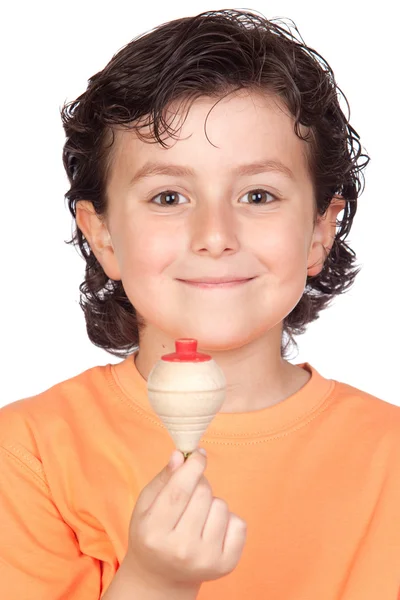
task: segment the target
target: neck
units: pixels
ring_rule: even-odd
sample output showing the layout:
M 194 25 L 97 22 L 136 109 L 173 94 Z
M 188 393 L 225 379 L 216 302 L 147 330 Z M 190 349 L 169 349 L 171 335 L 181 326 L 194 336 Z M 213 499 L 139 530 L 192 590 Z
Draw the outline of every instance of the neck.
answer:
M 226 413 L 250 412 L 272 406 L 294 394 L 308 382 L 309 375 L 306 371 L 290 363 L 281 357 L 281 326 L 269 330 L 266 335 L 239 348 L 219 350 L 209 347 L 199 345 L 198 351 L 210 354 L 223 371 L 227 381 L 227 388 L 226 399 L 220 412 Z M 136 367 L 143 378 L 147 380 L 149 374 L 156 361 L 160 359 L 162 355 L 175 351 L 175 341 L 158 331 L 153 331 L 150 325 L 141 334 L 139 349 L 135 359 Z

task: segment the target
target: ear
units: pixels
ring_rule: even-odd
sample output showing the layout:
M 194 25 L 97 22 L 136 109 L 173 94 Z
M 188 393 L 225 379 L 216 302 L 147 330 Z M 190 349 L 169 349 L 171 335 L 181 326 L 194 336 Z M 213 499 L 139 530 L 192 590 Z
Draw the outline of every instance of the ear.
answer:
M 106 222 L 96 213 L 92 201 L 81 200 L 76 203 L 76 221 L 79 228 L 85 237 L 92 251 L 108 277 L 114 280 L 120 280 L 121 277 L 119 268 L 111 238 Z
M 308 256 L 307 269 L 307 276 L 315 276 L 320 273 L 324 265 L 325 261 L 331 250 L 336 233 L 336 222 L 338 214 L 345 208 L 346 202 L 341 196 L 334 196 L 329 206 L 323 215 L 318 215 L 317 221 L 315 225 Z

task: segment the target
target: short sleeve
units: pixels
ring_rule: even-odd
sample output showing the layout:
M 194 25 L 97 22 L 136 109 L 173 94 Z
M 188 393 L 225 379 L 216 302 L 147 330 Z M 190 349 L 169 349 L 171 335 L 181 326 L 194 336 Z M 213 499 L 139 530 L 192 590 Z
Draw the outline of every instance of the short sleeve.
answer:
M 9 600 L 98 600 L 101 595 L 101 565 L 98 560 L 81 553 L 75 534 L 68 524 L 63 520 L 52 499 L 50 491 L 45 479 L 41 463 L 36 457 L 29 455 L 23 447 L 16 443 L 0 446 L 0 597 Z

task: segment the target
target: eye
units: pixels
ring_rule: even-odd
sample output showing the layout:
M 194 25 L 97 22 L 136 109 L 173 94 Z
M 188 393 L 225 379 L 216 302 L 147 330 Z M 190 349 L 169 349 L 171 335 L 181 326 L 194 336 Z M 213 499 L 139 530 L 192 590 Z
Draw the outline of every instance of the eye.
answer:
M 247 196 L 251 198 L 250 202 L 246 202 L 249 204 L 253 204 L 257 205 L 264 204 L 268 204 L 272 201 L 277 200 L 277 197 L 266 190 L 262 189 L 254 189 L 256 190 L 251 190 L 242 196 L 243 199 Z M 266 200 L 264 203 L 263 198 L 269 196 L 273 200 Z
M 175 191 L 171 190 L 165 190 L 160 193 L 152 198 L 151 198 L 150 202 L 153 202 L 161 206 L 177 206 L 176 202 L 179 196 L 182 196 L 184 199 L 184 196 Z M 162 199 L 159 203 L 154 201 L 158 198 Z
M 268 204 L 273 201 L 278 199 L 275 195 L 263 189 L 257 189 L 247 192 L 241 197 L 244 198 L 247 196 L 250 197 L 250 202 L 244 202 L 248 204 L 263 205 Z M 154 202 L 154 203 L 164 207 L 171 206 L 175 206 L 179 205 L 178 201 L 179 197 L 186 198 L 181 194 L 172 190 L 165 190 L 157 195 L 150 199 L 150 202 Z M 269 195 L 270 200 L 263 201 Z M 160 201 L 156 201 L 156 199 L 160 199 Z

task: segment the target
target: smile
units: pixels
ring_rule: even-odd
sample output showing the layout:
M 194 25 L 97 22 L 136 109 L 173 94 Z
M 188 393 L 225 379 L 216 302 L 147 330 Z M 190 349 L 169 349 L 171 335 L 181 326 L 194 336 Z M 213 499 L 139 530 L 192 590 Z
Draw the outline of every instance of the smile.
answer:
M 237 288 L 242 286 L 250 282 L 253 278 L 252 279 L 248 279 L 237 281 L 218 283 L 211 283 L 197 282 L 182 280 L 178 280 L 189 286 L 198 288 L 218 290 L 232 288 Z

